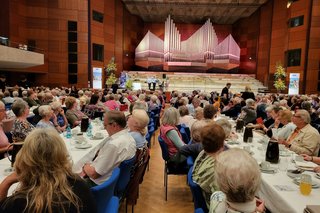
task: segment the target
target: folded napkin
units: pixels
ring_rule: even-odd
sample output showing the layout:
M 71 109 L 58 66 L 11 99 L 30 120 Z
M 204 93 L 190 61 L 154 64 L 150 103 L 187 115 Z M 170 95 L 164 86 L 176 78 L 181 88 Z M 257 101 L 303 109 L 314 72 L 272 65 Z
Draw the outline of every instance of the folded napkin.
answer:
M 296 165 L 296 166 L 300 167 L 309 168 L 314 168 L 318 166 L 318 165 L 312 162 L 308 161 L 295 161 Z

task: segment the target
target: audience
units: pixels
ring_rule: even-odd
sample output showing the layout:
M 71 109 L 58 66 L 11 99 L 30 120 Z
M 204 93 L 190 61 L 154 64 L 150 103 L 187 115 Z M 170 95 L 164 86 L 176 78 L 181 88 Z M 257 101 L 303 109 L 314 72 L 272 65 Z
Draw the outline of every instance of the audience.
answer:
M 130 135 L 133 137 L 136 143 L 136 147 L 138 148 L 142 148 L 146 146 L 147 144 L 146 138 L 145 137 L 147 133 L 147 128 L 149 121 L 149 117 L 145 110 L 139 109 L 135 109 L 129 117 L 127 123 L 129 130 Z
M 29 115 L 29 107 L 27 103 L 21 99 L 15 101 L 12 106 L 12 110 L 14 113 L 16 117 L 15 121 L 14 121 L 11 133 L 12 133 L 12 137 L 14 142 L 22 142 L 27 136 L 34 128 L 34 126 L 26 120 Z
M 68 123 L 72 126 L 70 127 L 74 127 L 80 124 L 82 119 L 85 115 L 77 108 L 78 106 L 78 102 L 77 104 L 76 98 L 70 96 L 66 98 L 65 103 L 67 109 L 66 113 L 66 117 L 68 121 Z
M 201 151 L 195 161 L 192 173 L 192 178 L 201 188 L 208 208 L 209 208 L 210 198 L 211 194 L 219 189 L 215 183 L 214 166 L 217 156 L 223 151 L 224 147 L 225 134 L 222 127 L 212 122 L 202 128 L 200 134 L 201 140 L 203 147 L 203 151 Z
M 265 211 L 264 202 L 255 197 L 261 183 L 261 176 L 259 167 L 255 159 L 250 156 L 246 151 L 234 148 L 226 151 L 220 154 L 216 159 L 214 167 L 214 173 L 216 184 L 220 191 L 214 192 L 211 197 L 210 206 L 210 213 L 231 212 L 243 212 L 252 213 Z
M 278 141 L 280 144 L 284 144 L 286 147 L 292 151 L 296 152 L 298 154 L 306 154 L 312 156 L 317 156 L 319 151 L 319 145 L 320 139 L 318 131 L 313 127 L 310 125 L 310 121 L 311 121 L 309 113 L 305 110 L 297 110 L 295 114 L 293 115 L 292 120 L 292 121 L 296 126 L 295 130 L 292 133 L 288 138 L 287 140 L 283 140 L 279 139 Z
M 59 132 L 64 132 L 66 129 L 68 125 L 68 122 L 63 109 L 62 110 L 61 103 L 58 101 L 54 101 L 56 102 L 52 102 L 50 105 L 53 111 L 54 115 L 57 119 L 57 124 L 56 128 L 58 131 Z
M 102 144 L 93 154 L 95 155 L 84 164 L 82 168 L 81 177 L 87 177 L 86 180 L 89 186 L 101 185 L 105 181 L 111 177 L 113 169 L 119 166 L 122 161 L 130 159 L 134 157 L 136 152 L 136 144 L 134 139 L 128 132 L 125 128 L 126 126 L 126 120 L 125 116 L 123 112 L 115 111 L 109 111 L 105 113 L 104 122 L 104 126 L 107 131 L 109 135 Z
M 4 156 L 4 155 L 8 149 L 10 145 L 10 144 L 6 135 L 3 130 L 2 126 L 1 124 L 0 126 L 0 158 L 1 160 Z M 5 105 L 1 100 L 0 102 L 0 123 L 2 124 L 2 121 L 6 118 L 6 114 Z
M 0 212 L 31 212 L 35 213 L 48 212 L 97 212 L 94 199 L 86 185 L 77 175 L 72 172 L 72 165 L 64 142 L 55 130 L 45 129 L 38 129 L 29 134 L 24 143 L 23 147 L 17 155 L 16 160 L 14 165 L 15 171 L 4 179 L 0 185 L 0 199 L 1 203 Z M 16 190 L 11 196 L 6 197 L 10 186 L 18 181 L 19 183 Z
M 179 169 L 183 168 L 186 163 L 186 157 L 180 154 L 179 150 L 182 146 L 186 145 L 185 144 L 182 139 L 182 137 L 179 131 L 176 126 L 177 124 L 178 126 L 180 116 L 178 111 L 175 107 L 166 108 L 161 119 L 160 134 L 161 137 L 165 142 L 168 148 L 169 155 L 170 159 L 170 164 L 178 169 Z

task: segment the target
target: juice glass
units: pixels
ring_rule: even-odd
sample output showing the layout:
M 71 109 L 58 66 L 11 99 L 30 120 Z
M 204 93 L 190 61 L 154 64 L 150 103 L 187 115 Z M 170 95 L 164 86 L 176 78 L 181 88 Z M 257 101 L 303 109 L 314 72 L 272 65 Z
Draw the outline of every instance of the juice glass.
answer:
M 312 188 L 312 179 L 310 175 L 306 174 L 302 174 L 300 182 L 300 192 L 304 195 L 310 195 Z

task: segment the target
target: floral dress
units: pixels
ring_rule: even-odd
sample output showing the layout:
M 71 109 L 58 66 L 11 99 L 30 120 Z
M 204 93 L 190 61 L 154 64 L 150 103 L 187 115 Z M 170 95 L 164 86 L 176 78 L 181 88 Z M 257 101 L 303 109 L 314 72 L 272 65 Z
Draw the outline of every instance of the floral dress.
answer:
M 26 120 L 22 121 L 18 119 L 16 119 L 13 124 L 12 131 L 11 130 L 13 141 L 16 142 L 24 141 L 27 136 L 35 127 L 30 123 Z

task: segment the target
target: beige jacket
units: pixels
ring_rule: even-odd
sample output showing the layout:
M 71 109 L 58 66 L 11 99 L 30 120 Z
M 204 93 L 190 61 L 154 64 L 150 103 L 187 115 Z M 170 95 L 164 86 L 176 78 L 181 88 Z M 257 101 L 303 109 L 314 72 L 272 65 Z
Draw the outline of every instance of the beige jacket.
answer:
M 304 128 L 303 127 L 292 141 L 291 145 L 290 150 L 295 152 L 298 154 L 307 154 L 311 156 L 318 156 L 320 139 L 320 136 L 317 130 L 318 129 L 313 128 L 310 124 L 307 124 Z

